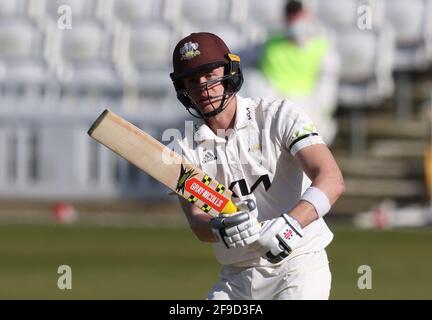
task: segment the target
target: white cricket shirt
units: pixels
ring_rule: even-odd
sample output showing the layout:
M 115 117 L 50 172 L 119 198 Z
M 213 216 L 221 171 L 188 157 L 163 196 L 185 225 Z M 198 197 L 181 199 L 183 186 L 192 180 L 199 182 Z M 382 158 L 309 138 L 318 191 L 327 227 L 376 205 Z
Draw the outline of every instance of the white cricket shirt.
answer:
M 275 218 L 290 211 L 299 201 L 303 193 L 311 183 L 294 157 L 298 151 L 311 145 L 324 143 L 308 116 L 301 110 L 285 99 L 275 100 L 268 100 L 260 98 L 243 98 L 237 95 L 237 108 L 234 128 L 226 133 L 226 138 L 220 134 L 216 135 L 202 120 L 194 128 L 194 132 L 177 142 L 185 157 L 192 163 L 234 191 L 234 202 L 250 198 L 256 200 L 258 220 L 263 221 Z M 289 259 L 301 253 L 321 250 L 331 242 L 333 235 L 321 217 L 304 228 L 304 236 L 298 246 L 287 259 Z M 213 244 L 216 257 L 220 263 L 225 265 L 246 266 L 268 265 L 269 263 L 253 250 L 248 248 L 227 249 L 221 242 Z

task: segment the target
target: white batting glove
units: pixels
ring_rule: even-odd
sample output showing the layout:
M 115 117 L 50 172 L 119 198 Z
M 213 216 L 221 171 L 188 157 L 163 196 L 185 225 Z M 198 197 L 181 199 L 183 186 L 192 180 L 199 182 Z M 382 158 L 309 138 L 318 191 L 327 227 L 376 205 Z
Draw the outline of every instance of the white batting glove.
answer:
M 288 256 L 296 247 L 298 242 L 303 236 L 303 231 L 298 221 L 286 214 L 283 215 L 275 219 L 267 221 L 262 228 L 259 238 L 251 247 L 258 251 L 263 257 L 272 263 L 278 263 Z
M 240 211 L 235 214 L 229 215 L 222 215 L 211 220 L 210 221 L 210 225 L 214 234 L 216 235 L 221 242 L 223 242 L 228 249 L 233 248 L 246 246 L 258 240 L 261 226 L 257 219 L 252 213 L 256 209 L 256 205 L 253 200 L 249 199 L 238 205 Z

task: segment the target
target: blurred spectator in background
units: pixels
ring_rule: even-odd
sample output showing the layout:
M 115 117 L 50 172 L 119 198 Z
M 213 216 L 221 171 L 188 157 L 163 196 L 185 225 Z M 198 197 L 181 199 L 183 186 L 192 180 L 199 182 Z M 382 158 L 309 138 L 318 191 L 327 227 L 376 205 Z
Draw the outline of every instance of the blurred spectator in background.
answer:
M 269 37 L 265 43 L 250 49 L 246 49 L 239 53 L 246 67 L 251 66 L 258 67 L 272 89 L 263 89 L 266 85 L 262 82 L 254 88 L 249 88 L 250 93 L 269 95 L 286 98 L 305 109 L 306 113 L 310 115 L 327 144 L 332 144 L 337 130 L 337 124 L 332 117 L 337 105 L 337 89 L 339 77 L 339 57 L 329 38 L 312 15 L 303 5 L 301 1 L 289 0 L 285 7 L 285 20 L 286 28 L 282 31 Z

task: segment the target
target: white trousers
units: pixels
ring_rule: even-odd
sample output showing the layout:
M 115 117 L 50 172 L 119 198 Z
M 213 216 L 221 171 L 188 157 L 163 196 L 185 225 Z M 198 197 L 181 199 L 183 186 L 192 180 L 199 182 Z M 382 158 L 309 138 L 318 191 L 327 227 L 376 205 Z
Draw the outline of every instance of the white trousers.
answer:
M 331 273 L 329 268 L 329 264 L 326 252 L 322 251 L 301 254 L 285 261 L 280 265 L 265 267 L 236 268 L 231 266 L 224 266 L 221 271 L 220 276 L 220 281 L 214 285 L 208 295 L 208 299 L 213 300 L 325 300 L 329 299 L 331 284 Z

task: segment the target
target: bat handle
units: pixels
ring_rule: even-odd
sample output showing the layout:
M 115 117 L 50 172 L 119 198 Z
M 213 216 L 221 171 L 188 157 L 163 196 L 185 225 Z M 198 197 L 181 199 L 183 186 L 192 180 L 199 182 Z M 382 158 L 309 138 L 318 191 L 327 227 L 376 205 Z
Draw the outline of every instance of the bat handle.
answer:
M 247 199 L 245 200 L 246 204 L 246 205 L 249 211 L 252 211 L 256 209 L 256 202 L 252 199 Z
M 246 199 L 242 201 L 237 205 L 239 211 L 252 211 L 256 209 L 256 202 L 252 199 Z

